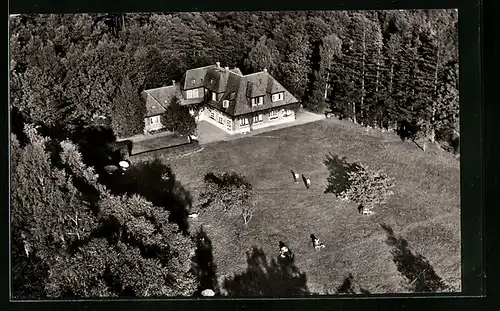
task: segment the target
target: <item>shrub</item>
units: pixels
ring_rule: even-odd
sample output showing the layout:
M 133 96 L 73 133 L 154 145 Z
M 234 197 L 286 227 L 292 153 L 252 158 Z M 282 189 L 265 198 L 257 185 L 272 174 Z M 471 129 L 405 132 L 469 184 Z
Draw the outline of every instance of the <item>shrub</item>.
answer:
M 349 201 L 357 203 L 369 209 L 378 204 L 384 204 L 393 193 L 391 189 L 394 187 L 393 178 L 389 178 L 386 174 L 380 171 L 374 171 L 363 165 L 359 165 L 358 170 L 348 172 L 348 187 L 339 194 L 338 198 L 343 201 Z
M 209 210 L 222 211 L 228 214 L 242 216 L 245 225 L 247 225 L 253 215 L 254 204 L 251 203 L 252 187 L 250 183 L 248 183 L 244 177 L 234 172 L 230 173 L 224 173 L 221 175 L 217 175 L 213 173 L 208 173 L 204 179 L 205 187 L 200 197 L 202 210 L 206 211 Z

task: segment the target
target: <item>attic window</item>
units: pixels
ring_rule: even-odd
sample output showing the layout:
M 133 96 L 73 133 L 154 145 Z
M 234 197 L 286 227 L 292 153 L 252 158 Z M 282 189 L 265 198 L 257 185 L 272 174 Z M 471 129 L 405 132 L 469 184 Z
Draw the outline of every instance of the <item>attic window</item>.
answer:
M 227 109 L 229 106 L 229 100 L 224 100 L 223 103 L 223 108 Z
M 232 92 L 230 95 L 230 100 L 234 100 L 235 98 L 235 94 L 236 96 L 235 92 Z
M 212 79 L 211 77 L 210 82 L 212 85 L 215 81 L 215 79 L 213 78 Z
M 192 78 L 191 83 L 195 84 L 193 83 L 196 83 L 196 81 L 197 80 L 193 79 Z

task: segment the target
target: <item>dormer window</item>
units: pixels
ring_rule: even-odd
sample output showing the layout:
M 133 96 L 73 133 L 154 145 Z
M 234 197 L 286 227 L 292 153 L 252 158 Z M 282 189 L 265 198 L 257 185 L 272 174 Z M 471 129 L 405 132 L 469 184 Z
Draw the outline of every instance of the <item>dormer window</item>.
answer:
M 223 108 L 226 109 L 229 107 L 229 100 L 223 100 Z
M 280 101 L 284 99 L 284 93 L 282 92 L 274 94 L 272 96 L 272 102 L 275 102 Z
M 210 81 L 211 84 L 215 83 L 215 79 L 213 78 L 211 78 Z
M 199 96 L 198 91 L 198 89 L 194 89 L 192 90 L 187 90 L 186 95 L 186 97 L 187 99 L 196 98 Z
M 212 92 L 212 93 L 211 97 L 212 95 L 212 100 L 215 101 L 217 101 L 217 94 L 214 92 Z
M 251 98 L 251 104 L 252 106 L 263 105 L 263 96 L 259 96 L 261 97 L 257 97 Z

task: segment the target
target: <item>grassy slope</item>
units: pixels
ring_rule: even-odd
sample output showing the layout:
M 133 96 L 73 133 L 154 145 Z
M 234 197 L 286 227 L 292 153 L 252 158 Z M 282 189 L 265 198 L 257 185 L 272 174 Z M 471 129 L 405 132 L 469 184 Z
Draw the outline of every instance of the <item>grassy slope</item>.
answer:
M 401 142 L 394 134 L 368 133 L 355 125 L 332 119 L 322 121 L 272 132 L 228 142 L 207 145 L 202 152 L 170 162 L 179 179 L 196 198 L 205 172 L 234 170 L 247 176 L 258 191 L 257 210 L 248 228 L 237 230 L 218 215 L 203 216 L 192 223 L 193 230 L 202 223 L 206 228 L 213 244 L 219 279 L 243 272 L 246 268 L 245 253 L 254 245 L 263 248 L 269 258 L 276 256 L 278 240 L 282 240 L 289 244 L 296 254 L 296 264 L 307 276 L 310 291 L 319 293 L 334 292 L 348 274 L 352 273 L 356 282 L 371 293 L 398 292 L 404 291 L 406 281 L 396 269 L 389 247 L 385 243 L 386 235 L 378 223 L 386 223 L 407 240 L 412 251 L 423 255 L 428 259 L 438 275 L 446 282 L 460 288 L 460 210 L 459 161 L 451 155 L 433 149 L 424 154 L 411 142 Z M 346 156 L 349 162 L 361 162 L 375 169 L 382 169 L 397 180 L 395 194 L 385 206 L 375 209 L 376 215 L 369 217 L 360 217 L 354 205 L 337 202 L 333 194 L 325 194 L 329 172 L 323 162 L 328 154 Z M 289 169 L 306 174 L 312 181 L 311 189 L 307 190 L 302 184 L 293 183 Z M 327 247 L 319 252 L 313 250 L 308 236 L 314 232 Z

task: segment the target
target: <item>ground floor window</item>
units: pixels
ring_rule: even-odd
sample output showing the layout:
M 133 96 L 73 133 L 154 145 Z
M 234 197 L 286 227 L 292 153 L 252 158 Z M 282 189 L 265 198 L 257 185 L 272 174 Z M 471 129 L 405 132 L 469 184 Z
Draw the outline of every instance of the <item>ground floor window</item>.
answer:
M 255 115 L 253 118 L 253 122 L 255 123 L 258 123 L 263 121 L 263 115 L 261 114 L 257 114 L 259 115 Z
M 210 118 L 215 120 L 215 115 L 214 111 L 211 110 L 210 113 Z
M 151 124 L 155 124 L 160 123 L 160 116 L 155 116 L 150 118 L 150 122 Z
M 292 110 L 288 109 L 285 109 L 283 113 L 283 117 L 287 117 L 292 116 Z
M 222 116 L 219 116 L 218 118 L 218 122 L 221 124 L 223 124 L 223 120 Z
M 232 129 L 232 122 L 229 118 L 226 123 L 226 127 L 228 131 L 231 131 Z
M 246 126 L 249 125 L 248 120 L 248 118 L 240 118 L 240 127 Z
M 269 113 L 269 117 L 271 120 L 279 118 L 278 117 L 278 111 L 276 110 L 271 110 Z

